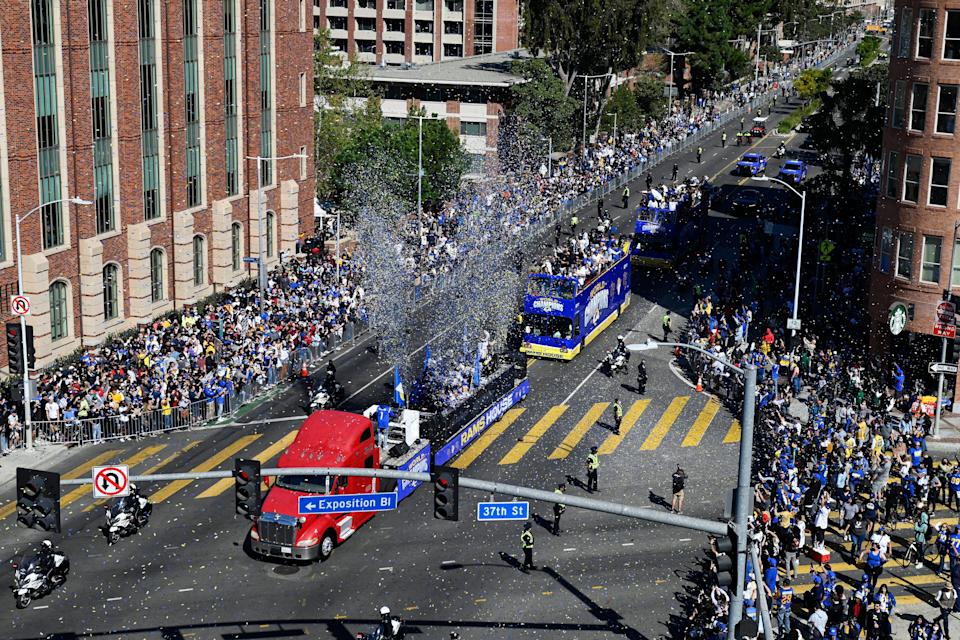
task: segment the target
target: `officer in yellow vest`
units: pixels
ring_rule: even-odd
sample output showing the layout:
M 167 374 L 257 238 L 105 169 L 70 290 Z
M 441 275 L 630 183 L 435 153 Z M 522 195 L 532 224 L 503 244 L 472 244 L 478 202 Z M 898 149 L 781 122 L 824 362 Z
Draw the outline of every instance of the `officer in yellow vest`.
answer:
M 560 502 L 556 502 L 553 506 L 554 521 L 552 531 L 553 535 L 560 535 L 560 519 L 566 508 L 564 504 Z M 562 497 L 565 493 L 565 484 L 561 482 L 555 490 L 554 493 L 558 494 Z
M 521 535 L 521 544 L 524 554 L 524 560 L 520 570 L 526 572 L 530 569 L 536 569 L 533 563 L 533 557 L 534 537 L 531 522 L 526 522 Z
M 598 491 L 598 470 L 600 465 L 597 453 L 597 446 L 591 447 L 591 452 L 587 457 L 587 491 L 590 492 Z
M 613 404 L 614 422 L 614 426 L 613 435 L 620 435 L 620 429 L 624 413 L 622 403 L 618 397 Z

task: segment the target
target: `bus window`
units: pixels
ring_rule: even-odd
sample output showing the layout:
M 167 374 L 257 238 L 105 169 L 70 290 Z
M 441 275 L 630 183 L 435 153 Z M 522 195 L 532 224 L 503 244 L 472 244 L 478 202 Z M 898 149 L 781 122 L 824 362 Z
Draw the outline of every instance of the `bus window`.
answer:
M 567 340 L 572 339 L 572 324 L 571 319 L 557 316 L 544 316 L 531 314 L 526 317 L 526 325 L 524 330 L 526 335 L 537 337 L 546 337 L 563 339 Z
M 555 278 L 547 276 L 531 276 L 528 281 L 527 290 L 528 295 L 535 297 L 547 297 L 570 300 L 574 299 L 576 292 L 576 281 L 569 278 Z

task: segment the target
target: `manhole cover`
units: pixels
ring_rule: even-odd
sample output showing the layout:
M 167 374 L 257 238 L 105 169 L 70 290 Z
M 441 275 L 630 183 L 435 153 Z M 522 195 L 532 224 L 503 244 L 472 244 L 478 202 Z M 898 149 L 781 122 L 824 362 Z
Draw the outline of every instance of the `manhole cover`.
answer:
M 295 574 L 299 572 L 300 568 L 296 566 L 288 565 L 282 565 L 274 567 L 273 571 L 276 574 L 286 576 Z

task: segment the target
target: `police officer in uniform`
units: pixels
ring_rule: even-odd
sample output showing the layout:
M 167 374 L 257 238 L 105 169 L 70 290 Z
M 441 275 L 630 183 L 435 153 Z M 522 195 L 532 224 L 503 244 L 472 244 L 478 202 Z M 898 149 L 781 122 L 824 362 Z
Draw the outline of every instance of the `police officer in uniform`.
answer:
M 723 131 L 721 137 L 721 142 L 722 148 L 726 148 L 727 139 L 727 135 L 726 131 Z
M 571 230 L 571 234 L 576 236 L 576 228 L 579 222 L 579 217 L 575 214 L 570 218 Z
M 668 341 L 671 330 L 671 317 L 669 311 L 664 314 L 662 321 L 662 327 L 664 336 L 663 340 L 664 342 Z
M 560 535 L 560 520 L 563 513 L 565 512 L 566 506 L 560 502 L 556 502 L 553 506 L 554 521 L 552 531 L 553 535 Z M 565 484 L 561 482 L 553 492 L 562 496 L 565 494 Z
M 702 163 L 702 158 L 703 148 L 699 146 L 698 145 L 697 152 L 697 163 Z
M 630 192 L 629 186 L 625 186 L 622 193 L 622 197 L 623 209 L 627 209 Z
M 647 374 L 644 361 L 641 359 L 638 365 L 637 376 L 637 385 L 639 394 L 644 394 L 645 392 L 647 381 Z
M 521 535 L 521 544 L 524 554 L 524 560 L 520 570 L 526 572 L 531 569 L 537 568 L 533 565 L 533 558 L 534 536 L 531 523 L 527 521 L 524 525 Z
M 597 446 L 591 447 L 591 452 L 587 457 L 587 491 L 590 492 L 598 491 L 598 478 L 599 460 L 597 454 Z
M 614 423 L 614 429 L 613 431 L 614 435 L 620 435 L 620 428 L 623 418 L 623 407 L 621 402 L 619 398 L 616 398 L 613 405 Z

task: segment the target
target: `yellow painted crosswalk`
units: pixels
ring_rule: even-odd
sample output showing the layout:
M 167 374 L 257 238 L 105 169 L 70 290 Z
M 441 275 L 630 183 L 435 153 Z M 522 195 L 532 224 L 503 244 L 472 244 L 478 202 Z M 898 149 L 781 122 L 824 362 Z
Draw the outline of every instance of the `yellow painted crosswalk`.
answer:
M 677 419 L 685 406 L 689 400 L 689 396 L 680 396 L 673 399 L 667 409 L 658 421 L 651 432 L 643 443 L 640 448 L 641 451 L 649 451 L 656 450 L 660 445 L 667 434 L 670 428 Z
M 650 403 L 650 399 L 642 399 L 634 402 L 625 414 L 621 426 L 620 435 L 611 434 L 602 444 L 598 450 L 598 455 L 608 455 L 613 453 L 624 439 L 628 436 L 630 432 Z
M 252 434 L 241 437 L 200 464 L 192 468 L 190 472 L 203 472 L 210 471 L 229 459 L 261 437 L 261 434 Z M 193 480 L 177 480 L 169 483 L 148 497 L 155 505 L 164 501 L 190 484 Z
M 691 428 L 682 442 L 680 447 L 694 447 L 699 445 L 710 424 L 720 408 L 720 403 L 712 397 L 704 406 Z
M 726 435 L 723 440 L 723 444 L 739 443 L 741 436 L 741 426 L 739 420 L 734 419 Z
M 583 438 L 591 427 L 596 423 L 610 404 L 609 402 L 602 402 L 594 404 L 567 435 L 561 443 L 548 457 L 548 459 L 564 459 L 571 453 Z
M 499 464 L 503 465 L 508 464 L 514 464 L 520 461 L 523 457 L 530 449 L 564 413 L 568 409 L 568 405 L 556 405 L 550 408 L 547 413 L 539 419 L 515 446 L 500 460 Z
M 292 443 L 297 435 L 298 431 L 294 430 L 278 440 L 252 458 L 258 461 L 264 463 L 276 457 Z M 197 496 L 199 498 L 207 498 L 219 496 L 233 486 L 235 482 L 233 478 L 225 478 L 217 481 L 210 487 Z
M 502 418 L 495 423 L 479 438 L 458 457 L 452 466 L 461 470 L 465 469 L 475 460 L 501 435 L 525 412 L 525 408 L 514 408 L 506 412 Z

